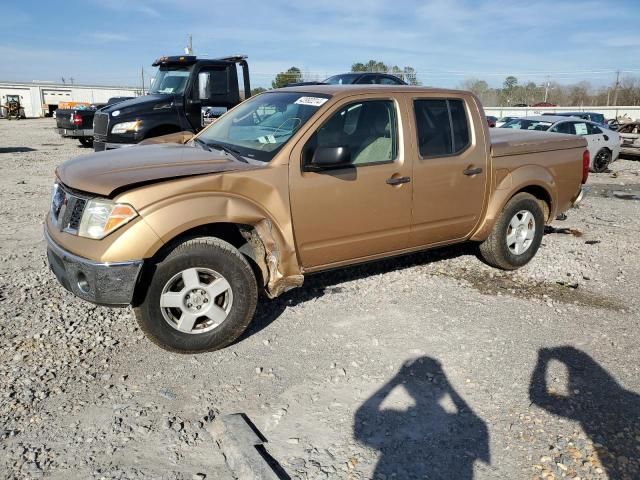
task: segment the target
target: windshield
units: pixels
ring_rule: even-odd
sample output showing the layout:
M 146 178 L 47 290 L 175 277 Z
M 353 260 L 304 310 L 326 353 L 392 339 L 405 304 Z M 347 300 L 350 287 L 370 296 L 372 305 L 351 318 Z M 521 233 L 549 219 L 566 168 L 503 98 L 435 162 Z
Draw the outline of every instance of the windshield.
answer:
M 199 135 L 198 139 L 214 147 L 217 144 L 233 150 L 245 157 L 266 162 L 270 161 L 299 128 L 307 122 L 330 97 L 330 95 L 281 92 L 271 92 L 256 96 L 243 103 L 235 109 L 221 117 Z
M 352 84 L 360 74 L 340 74 L 342 75 L 336 75 L 328 78 L 322 83 L 333 84 Z
M 499 127 L 502 128 L 507 128 L 527 130 L 531 130 L 546 131 L 551 127 L 553 123 L 551 122 L 537 120 L 523 119 L 514 119 Z
M 190 73 L 191 67 L 178 66 L 180 67 L 162 67 L 157 71 L 149 91 L 150 94 L 180 94 L 184 92 Z

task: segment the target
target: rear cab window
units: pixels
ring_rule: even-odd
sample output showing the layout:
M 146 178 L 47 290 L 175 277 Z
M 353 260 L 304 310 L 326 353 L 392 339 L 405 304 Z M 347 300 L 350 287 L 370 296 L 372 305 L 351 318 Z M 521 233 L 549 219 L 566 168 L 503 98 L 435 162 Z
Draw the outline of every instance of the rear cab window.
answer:
M 415 99 L 414 104 L 418 149 L 421 157 L 425 158 L 456 155 L 465 150 L 470 144 L 470 129 L 464 101 L 460 99 Z

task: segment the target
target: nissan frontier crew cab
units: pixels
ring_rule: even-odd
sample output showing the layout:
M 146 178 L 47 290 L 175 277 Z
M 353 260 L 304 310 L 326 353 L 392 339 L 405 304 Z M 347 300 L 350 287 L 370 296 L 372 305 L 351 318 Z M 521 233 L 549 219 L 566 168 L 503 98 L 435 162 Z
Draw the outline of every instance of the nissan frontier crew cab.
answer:
M 275 90 L 255 96 L 234 108 L 194 137 L 180 135 L 145 145 L 82 156 L 59 165 L 45 230 L 50 267 L 64 287 L 86 301 L 112 306 L 133 305 L 136 319 L 149 338 L 164 348 L 185 353 L 221 349 L 242 334 L 251 321 L 260 291 L 272 298 L 303 283 L 305 274 L 464 241 L 477 242 L 482 259 L 499 269 L 517 269 L 531 260 L 541 244 L 544 225 L 581 200 L 589 159 L 584 138 L 546 132 L 488 129 L 480 101 L 469 92 L 405 86 L 347 85 L 310 85 Z

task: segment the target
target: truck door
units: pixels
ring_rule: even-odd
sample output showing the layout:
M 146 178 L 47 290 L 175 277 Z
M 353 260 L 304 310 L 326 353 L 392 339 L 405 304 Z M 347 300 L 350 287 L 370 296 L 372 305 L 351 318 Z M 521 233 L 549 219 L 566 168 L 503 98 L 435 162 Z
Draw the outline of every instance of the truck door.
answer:
M 190 98 L 186 101 L 186 114 L 189 122 L 195 131 L 199 131 L 210 120 L 219 116 L 238 103 L 239 99 L 237 77 L 233 75 L 229 66 L 219 65 L 221 66 L 204 66 L 197 70 L 197 74 L 193 82 Z
M 290 195 L 294 232 L 301 262 L 306 269 L 360 259 L 406 248 L 411 218 L 411 164 L 406 162 L 402 142 L 404 133 L 399 126 L 407 123 L 399 120 L 400 111 L 395 100 L 388 97 L 372 98 L 368 96 L 363 100 L 352 99 L 343 101 L 319 119 L 293 150 L 290 160 Z M 321 149 L 337 148 L 346 149 L 349 153 L 349 164 L 342 168 L 329 168 L 317 171 L 309 171 L 311 160 Z
M 412 101 L 416 127 L 415 160 L 413 164 L 413 212 L 412 229 L 409 244 L 413 247 L 466 238 L 479 221 L 483 208 L 488 175 L 488 161 L 489 153 L 486 148 L 484 135 L 486 121 L 462 99 L 458 98 L 416 98 Z

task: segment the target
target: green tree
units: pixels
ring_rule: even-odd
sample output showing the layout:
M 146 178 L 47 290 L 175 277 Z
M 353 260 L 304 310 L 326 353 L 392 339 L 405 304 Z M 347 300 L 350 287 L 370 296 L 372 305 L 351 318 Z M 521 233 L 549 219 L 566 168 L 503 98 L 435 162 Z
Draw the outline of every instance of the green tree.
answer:
M 262 87 L 258 87 L 251 89 L 251 96 L 253 96 L 264 92 L 268 90 L 267 89 Z
M 278 73 L 272 83 L 272 88 L 280 88 L 292 83 L 302 82 L 302 74 L 300 69 L 294 66 L 285 71 Z
M 420 84 L 417 79 L 417 73 L 413 67 L 407 66 L 401 68 L 396 65 L 390 67 L 383 62 L 375 60 L 370 60 L 365 63 L 359 62 L 353 63 L 351 69 L 352 72 L 366 72 L 389 73 L 402 79 L 412 85 L 418 85 Z

